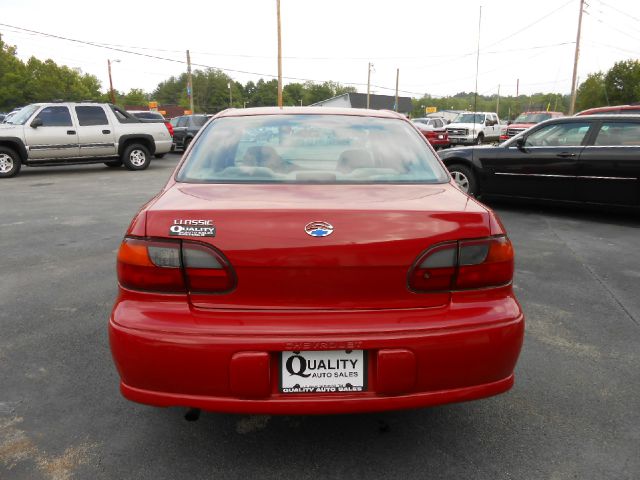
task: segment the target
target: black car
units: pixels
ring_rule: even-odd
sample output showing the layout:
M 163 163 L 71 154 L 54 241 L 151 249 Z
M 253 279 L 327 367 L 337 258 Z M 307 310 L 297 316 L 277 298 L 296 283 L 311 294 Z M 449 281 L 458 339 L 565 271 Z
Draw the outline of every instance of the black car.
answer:
M 640 115 L 595 115 L 554 119 L 539 124 L 496 147 L 479 147 L 457 148 L 439 153 L 441 158 L 462 190 L 476 196 L 515 197 L 548 201 L 613 205 L 640 207 Z
M 172 119 L 172 123 L 174 126 L 174 144 L 175 148 L 186 150 L 192 140 L 201 128 L 206 124 L 210 117 L 206 115 L 186 115 Z

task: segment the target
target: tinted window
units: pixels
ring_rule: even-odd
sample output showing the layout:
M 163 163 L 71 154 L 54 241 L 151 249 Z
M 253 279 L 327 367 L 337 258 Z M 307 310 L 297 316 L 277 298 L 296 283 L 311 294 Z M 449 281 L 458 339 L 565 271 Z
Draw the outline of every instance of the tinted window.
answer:
M 190 117 L 192 126 L 199 127 L 201 127 L 205 125 L 208 120 L 208 117 L 204 116 L 192 116 L 194 117 Z
M 594 143 L 597 146 L 640 146 L 640 123 L 604 122 L 598 134 Z
M 578 123 L 572 122 L 570 123 L 560 123 L 546 126 L 534 132 L 526 137 L 525 145 L 529 147 L 564 146 L 581 146 L 590 127 L 590 123 Z
M 183 127 L 187 126 L 188 118 L 189 117 L 180 117 L 177 124 L 178 127 Z
M 119 123 L 139 123 L 140 121 L 127 112 L 114 105 L 109 106 L 113 112 Z
M 17 125 L 23 125 L 40 106 L 33 104 L 27 106 L 23 108 L 18 111 L 9 113 L 5 119 L 5 123 Z
M 403 120 L 352 116 L 317 115 L 274 115 L 219 118 L 207 126 L 178 175 L 178 181 L 221 183 L 360 183 L 366 184 L 389 183 L 442 183 L 447 181 L 448 176 L 426 144 L 422 136 Z
M 153 112 L 137 112 L 131 114 L 137 118 L 143 119 L 158 120 L 164 120 L 164 118 L 161 113 Z
M 36 118 L 41 119 L 44 127 L 53 126 L 73 126 L 69 110 L 67 107 L 59 106 L 52 106 L 50 107 L 46 107 L 40 111 Z
M 108 121 L 105 113 L 102 107 L 96 106 L 79 106 L 75 108 L 76 114 L 78 118 L 79 124 L 81 126 L 108 125 Z

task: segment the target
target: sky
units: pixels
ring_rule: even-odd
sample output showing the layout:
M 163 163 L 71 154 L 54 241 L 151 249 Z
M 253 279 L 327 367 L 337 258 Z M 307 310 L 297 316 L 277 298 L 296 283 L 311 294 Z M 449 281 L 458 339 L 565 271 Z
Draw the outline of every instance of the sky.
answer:
M 527 94 L 539 92 L 570 93 L 580 0 L 460 0 L 456 2 L 425 0 L 281 0 L 283 68 L 284 82 L 333 80 L 366 92 L 368 62 L 372 62 L 371 91 L 378 94 L 394 94 L 397 68 L 401 95 L 419 97 L 423 95 L 444 96 L 475 89 L 479 18 L 481 14 L 478 89 L 479 94 L 515 95 L 519 78 L 519 93 Z M 5 42 L 17 46 L 18 56 L 25 60 L 32 56 L 52 60 L 97 76 L 106 92 L 108 85 L 107 59 L 120 60 L 112 64 L 114 87 L 123 92 L 135 87 L 150 92 L 163 80 L 186 71 L 186 49 L 190 49 L 193 68 L 213 67 L 222 69 L 234 79 L 243 83 L 277 77 L 277 39 L 276 0 L 248 0 L 218 1 L 112 0 L 106 3 L 89 0 L 78 1 L 0 0 L 0 32 Z M 608 70 L 616 61 L 640 58 L 640 0 L 588 0 L 584 15 L 578 78 L 583 81 L 589 73 Z M 106 48 L 44 36 L 19 29 L 25 29 L 112 47 Z M 136 53 L 158 57 L 153 59 Z

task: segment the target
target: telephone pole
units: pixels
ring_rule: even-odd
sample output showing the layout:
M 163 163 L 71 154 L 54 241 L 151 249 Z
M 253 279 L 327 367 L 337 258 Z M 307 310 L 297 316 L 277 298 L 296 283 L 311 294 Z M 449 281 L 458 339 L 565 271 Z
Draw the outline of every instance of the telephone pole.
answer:
M 366 108 L 369 109 L 370 107 L 370 85 L 371 71 L 372 65 L 369 61 L 368 66 L 368 70 L 367 89 L 367 95 Z
M 482 10 L 482 6 L 480 6 L 479 9 L 478 37 L 477 48 L 476 71 L 475 87 L 474 102 L 474 112 L 478 111 L 477 110 L 478 83 L 479 69 L 479 60 L 480 42 L 481 28 Z
M 194 109 L 193 92 L 192 81 L 191 62 L 189 49 L 186 51 L 187 59 L 187 70 L 188 76 L 187 93 L 189 98 L 190 104 L 190 108 L 191 114 L 195 114 Z
M 108 71 L 110 87 L 110 95 L 111 103 L 115 105 L 116 102 L 115 97 L 115 92 L 113 86 L 112 77 L 111 64 L 112 60 L 108 59 Z M 121 61 L 119 60 L 113 60 L 114 63 L 119 62 Z
M 277 24 L 278 46 L 278 97 L 277 99 L 278 103 L 278 107 L 282 108 L 283 104 L 283 99 L 282 72 L 282 56 L 281 33 L 281 21 L 280 4 L 280 0 L 277 0 Z
M 570 105 L 569 116 L 574 114 L 577 92 L 577 71 L 579 55 L 580 44 L 581 34 L 581 28 L 584 5 L 584 0 L 580 0 L 580 7 L 578 21 L 578 25 L 575 51 L 573 71 L 572 80 L 571 97 L 571 101 Z
M 398 112 L 399 106 L 399 94 L 398 96 L 399 88 L 399 67 L 397 70 L 396 82 L 395 97 L 394 111 Z

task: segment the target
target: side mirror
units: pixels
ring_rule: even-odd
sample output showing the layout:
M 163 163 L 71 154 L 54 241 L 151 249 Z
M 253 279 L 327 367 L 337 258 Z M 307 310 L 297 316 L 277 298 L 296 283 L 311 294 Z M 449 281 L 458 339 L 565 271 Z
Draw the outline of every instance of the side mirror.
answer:
M 508 120 L 507 123 L 507 125 L 511 125 L 513 122 L 510 120 Z
M 525 138 L 523 137 L 519 137 L 516 141 L 516 145 L 518 149 L 523 150 L 525 146 Z
M 37 117 L 32 121 L 30 125 L 32 128 L 36 128 L 42 126 L 43 124 L 43 122 L 41 118 Z

